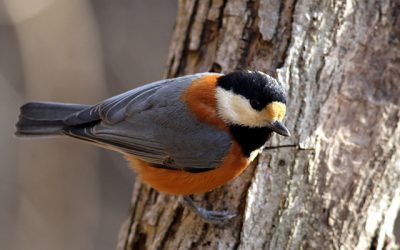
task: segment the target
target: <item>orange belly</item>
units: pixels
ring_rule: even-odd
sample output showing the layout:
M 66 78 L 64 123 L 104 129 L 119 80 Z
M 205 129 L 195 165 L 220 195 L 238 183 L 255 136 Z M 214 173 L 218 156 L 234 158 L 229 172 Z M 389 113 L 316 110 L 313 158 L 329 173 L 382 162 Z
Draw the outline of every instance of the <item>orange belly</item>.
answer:
M 130 163 L 132 167 L 136 170 L 141 181 L 159 191 L 177 195 L 187 195 L 207 192 L 220 186 L 235 178 L 245 170 L 249 163 L 248 159 L 244 157 L 239 147 L 236 143 L 233 143 L 228 154 L 217 169 L 199 173 L 192 173 L 181 170 L 172 170 L 154 167 L 149 164 L 130 155 L 125 156 Z

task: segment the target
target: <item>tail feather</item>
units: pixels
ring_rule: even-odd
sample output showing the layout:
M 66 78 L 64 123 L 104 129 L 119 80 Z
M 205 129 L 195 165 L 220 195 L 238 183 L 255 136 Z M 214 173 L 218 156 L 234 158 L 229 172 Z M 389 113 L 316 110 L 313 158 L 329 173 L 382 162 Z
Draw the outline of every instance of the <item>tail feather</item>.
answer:
M 74 113 L 80 111 L 89 107 L 90 106 L 85 105 L 75 104 L 57 103 L 45 102 L 30 102 L 25 104 L 20 108 L 20 112 L 19 119 L 16 125 L 17 130 L 15 133 L 16 136 L 49 136 L 62 135 L 62 130 L 65 125 L 63 121 L 65 118 Z

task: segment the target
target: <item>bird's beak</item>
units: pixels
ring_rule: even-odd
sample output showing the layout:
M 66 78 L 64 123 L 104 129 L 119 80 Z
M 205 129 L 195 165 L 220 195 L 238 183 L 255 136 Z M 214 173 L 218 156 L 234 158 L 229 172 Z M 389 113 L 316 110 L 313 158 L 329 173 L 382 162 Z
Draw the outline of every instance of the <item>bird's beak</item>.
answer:
M 290 132 L 289 131 L 282 122 L 278 121 L 273 121 L 268 127 L 274 131 L 275 132 L 283 136 L 290 136 Z

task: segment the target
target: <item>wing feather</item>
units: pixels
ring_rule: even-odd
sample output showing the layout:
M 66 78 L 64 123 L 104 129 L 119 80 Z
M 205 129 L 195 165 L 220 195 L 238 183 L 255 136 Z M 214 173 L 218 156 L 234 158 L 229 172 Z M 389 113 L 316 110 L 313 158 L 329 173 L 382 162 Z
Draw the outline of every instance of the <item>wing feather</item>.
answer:
M 201 123 L 188 113 L 186 105 L 180 100 L 180 95 L 193 80 L 208 73 L 204 73 L 172 79 L 163 80 L 137 88 L 122 94 L 115 96 L 93 106 L 69 116 L 64 121 L 68 126 L 65 130 L 65 134 L 78 138 L 100 144 L 135 156 L 145 161 L 161 166 L 166 166 L 167 168 L 208 170 L 214 168 L 223 158 L 232 143 L 228 134 Z

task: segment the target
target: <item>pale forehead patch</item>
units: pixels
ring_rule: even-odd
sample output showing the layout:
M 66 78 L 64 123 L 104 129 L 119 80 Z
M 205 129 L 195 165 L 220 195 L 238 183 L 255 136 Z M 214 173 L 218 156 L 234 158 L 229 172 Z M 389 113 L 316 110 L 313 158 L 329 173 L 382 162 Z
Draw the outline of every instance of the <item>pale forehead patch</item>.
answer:
M 259 112 L 253 109 L 250 104 L 248 100 L 244 97 L 240 95 L 235 94 L 231 91 L 223 89 L 218 87 L 216 91 L 217 106 L 218 112 L 223 120 L 228 123 L 232 124 L 237 124 L 246 125 L 254 127 L 261 127 L 265 125 L 265 118 L 260 116 Z
M 252 127 L 261 127 L 265 126 L 267 121 L 265 115 L 262 111 L 257 111 L 252 108 L 248 100 L 244 97 L 240 95 L 235 94 L 231 91 L 218 87 L 216 91 L 217 106 L 217 110 L 221 118 L 226 122 L 230 124 L 235 124 L 244 125 Z
M 282 103 L 278 102 L 273 102 L 267 105 L 263 110 L 259 111 L 252 108 L 248 99 L 241 95 L 233 93 L 233 92 L 219 87 L 218 86 L 216 90 L 217 110 L 218 114 L 223 121 L 229 124 L 233 124 L 242 125 L 250 127 L 264 127 L 270 123 L 276 120 L 283 120 L 286 110 L 286 106 Z
M 268 104 L 265 109 L 266 115 L 270 121 L 274 121 L 277 120 L 282 121 L 285 115 L 286 111 L 286 105 L 280 102 L 273 102 L 269 104 Z

